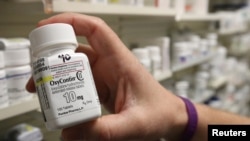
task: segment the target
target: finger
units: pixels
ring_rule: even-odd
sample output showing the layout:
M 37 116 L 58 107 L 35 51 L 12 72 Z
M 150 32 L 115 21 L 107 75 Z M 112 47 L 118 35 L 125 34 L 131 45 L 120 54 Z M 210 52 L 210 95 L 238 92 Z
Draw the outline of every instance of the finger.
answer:
M 26 90 L 31 93 L 37 92 L 36 91 L 35 84 L 32 77 L 28 80 L 28 81 L 26 85 Z
M 108 91 L 106 86 L 103 82 L 103 78 L 102 80 L 100 76 L 99 78 L 99 74 L 95 72 L 95 68 L 94 70 L 93 68 L 98 56 L 97 55 L 95 51 L 88 45 L 83 44 L 79 44 L 78 49 L 77 47 L 76 52 L 85 53 L 88 57 L 90 64 L 92 68 L 92 72 L 96 74 L 94 75 L 93 76 L 93 77 L 95 81 L 96 88 L 98 88 L 97 90 L 99 97 L 101 103 L 106 103 L 104 102 L 108 100 L 107 90 Z
M 111 53 L 118 53 L 126 49 L 126 48 L 119 38 L 105 22 L 99 18 L 91 16 L 81 14 L 71 13 L 63 13 L 41 21 L 39 22 L 38 26 L 40 26 L 53 23 L 64 23 L 71 24 L 73 27 L 75 31 L 76 35 L 85 36 L 90 44 L 98 54 L 104 55 L 108 55 Z
M 84 136 L 83 138 L 83 133 L 80 133 L 81 130 L 82 132 L 82 126 L 81 124 L 76 126 L 68 128 L 62 130 L 62 135 L 63 141 L 70 141 L 83 140 Z M 71 130 L 73 131 L 75 132 L 71 132 Z

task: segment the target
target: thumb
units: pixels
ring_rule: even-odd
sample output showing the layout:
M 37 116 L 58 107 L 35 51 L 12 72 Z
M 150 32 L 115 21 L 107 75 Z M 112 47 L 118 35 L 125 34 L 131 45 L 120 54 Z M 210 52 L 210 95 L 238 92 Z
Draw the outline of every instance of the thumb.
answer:
M 116 114 L 106 115 L 101 117 L 96 120 L 85 123 L 72 127 L 63 130 L 62 132 L 62 136 L 65 141 L 78 141 L 76 140 L 85 141 L 115 141 L 120 140 L 118 141 L 134 139 L 138 137 L 142 131 L 134 124 L 139 124 L 140 120 L 137 121 L 133 120 L 126 115 L 119 113 L 121 114 Z

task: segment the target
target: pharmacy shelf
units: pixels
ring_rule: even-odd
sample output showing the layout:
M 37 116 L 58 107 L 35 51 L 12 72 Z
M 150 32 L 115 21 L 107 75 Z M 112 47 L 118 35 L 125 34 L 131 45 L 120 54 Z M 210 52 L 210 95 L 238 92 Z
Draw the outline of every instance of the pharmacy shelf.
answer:
M 5 119 L 9 118 L 22 114 L 35 110 L 40 109 L 39 101 L 38 100 L 37 96 L 34 96 L 31 100 L 23 101 L 22 103 L 14 104 L 2 109 L 0 109 L 1 114 L 0 115 L 0 121 Z
M 239 27 L 234 29 L 220 30 L 219 29 L 218 34 L 223 36 L 228 35 L 239 34 L 248 32 L 250 30 L 246 27 Z
M 248 55 L 250 52 L 250 48 L 248 48 L 248 47 L 243 49 L 242 47 L 242 49 L 238 47 L 234 49 L 229 49 L 229 55 L 239 57 Z
M 190 14 L 184 14 L 180 15 L 176 13 L 177 12 L 173 9 L 165 9 L 147 6 L 143 7 L 132 6 L 113 4 L 106 4 L 108 5 L 102 4 L 91 4 L 84 2 L 80 2 L 78 1 L 74 2 L 56 1 L 52 1 L 52 8 L 48 7 L 47 9 L 50 9 L 46 11 L 57 12 L 76 12 L 92 14 L 104 14 L 117 15 L 148 16 L 159 16 L 172 17 L 176 19 L 176 21 L 216 21 L 220 19 L 220 15 L 214 14 L 206 14 L 202 15 Z
M 213 89 L 217 89 L 221 87 L 226 84 L 228 79 L 227 78 L 226 76 L 221 76 L 215 79 L 210 81 L 209 83 L 209 87 Z
M 171 77 L 172 76 L 172 72 L 171 71 L 168 71 L 164 72 L 160 74 L 155 76 L 155 79 L 158 81 L 162 81 L 167 79 Z
M 206 57 L 197 58 L 192 61 L 186 63 L 175 65 L 172 67 L 172 72 L 176 72 L 179 71 L 192 67 L 203 63 L 209 60 L 214 56 L 213 54 L 209 54 L 209 55 L 204 56 Z
M 220 15 L 215 13 L 216 14 L 179 14 L 179 15 L 177 14 L 175 18 L 175 20 L 180 22 L 183 21 L 217 21 L 221 19 L 221 16 Z
M 141 16 L 157 16 L 170 17 L 176 20 L 177 22 L 182 21 L 217 21 L 221 19 L 226 15 L 224 14 L 219 13 L 197 14 L 180 14 L 174 9 L 167 9 L 159 8 L 151 6 L 146 6 L 142 7 L 136 6 L 121 5 L 115 4 L 92 4 L 87 2 L 77 1 L 73 1 L 53 0 L 47 0 L 43 1 L 43 8 L 46 14 L 47 13 L 73 12 L 90 14 L 105 15 L 118 15 Z M 13 1 L 17 3 L 19 2 L 24 4 L 25 6 L 24 7 L 19 4 L 16 4 L 8 2 L 0 3 L 5 5 L 3 12 L 7 8 L 9 12 L 13 12 L 13 8 L 14 9 L 19 11 L 21 10 L 26 12 L 35 11 L 39 11 L 36 9 L 42 10 L 40 7 L 42 4 L 41 0 L 15 0 Z M 13 7 L 9 8 L 8 7 L 12 6 L 15 5 L 14 8 Z
M 46 8 L 46 4 L 44 8 L 49 10 L 46 11 L 57 12 L 75 12 L 91 14 L 100 14 L 121 15 L 140 16 L 157 16 L 174 17 L 175 15 L 175 11 L 173 10 L 156 8 L 154 7 L 146 7 L 128 6 L 124 5 L 108 4 L 109 5 L 101 4 L 88 4 L 90 3 L 75 1 L 77 2 L 71 1 L 72 2 L 59 1 L 54 1 L 56 0 L 52 1 L 52 7 L 48 7 Z
M 48 7 L 47 9 L 49 9 L 46 11 L 57 12 L 76 12 L 92 14 L 104 14 L 117 15 L 148 16 L 159 16 L 172 17 L 176 19 L 176 21 L 216 21 L 221 19 L 220 15 L 214 14 L 199 14 L 201 15 L 193 14 L 180 14 L 182 15 L 177 14 L 175 10 L 173 9 L 165 9 L 147 6 L 143 7 L 112 4 L 88 4 L 90 3 L 75 1 L 77 2 L 71 1 L 72 2 L 58 1 L 54 1 L 56 0 L 52 1 L 52 7 Z

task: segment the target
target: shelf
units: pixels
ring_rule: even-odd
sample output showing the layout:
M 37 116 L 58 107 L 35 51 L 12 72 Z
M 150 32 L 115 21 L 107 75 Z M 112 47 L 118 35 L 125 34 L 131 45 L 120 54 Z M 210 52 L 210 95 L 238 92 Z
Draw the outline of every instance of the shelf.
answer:
M 250 48 L 246 47 L 248 48 L 242 48 L 236 47 L 238 48 L 230 49 L 229 50 L 229 55 L 235 56 L 238 57 L 244 56 L 250 53 Z
M 183 70 L 187 68 L 194 67 L 192 66 L 198 65 L 202 63 L 207 61 L 213 57 L 213 54 L 210 54 L 204 57 L 198 58 L 195 59 L 195 60 L 185 63 L 173 66 L 172 69 L 173 72 L 175 72 Z
M 218 31 L 219 36 L 220 35 L 225 35 L 223 36 L 227 35 L 229 35 L 238 34 L 245 33 L 250 30 L 246 27 L 240 27 L 236 29 L 232 29 L 222 30 Z
M 221 16 L 217 14 L 185 14 L 181 15 L 176 15 L 175 20 L 178 21 L 217 21 L 221 19 Z
M 162 81 L 171 77 L 172 76 L 172 72 L 170 71 L 165 71 L 167 72 L 163 72 L 162 74 L 155 76 L 155 79 L 158 81 Z
M 102 14 L 119 15 L 148 16 L 157 16 L 172 17 L 176 19 L 176 21 L 216 21 L 220 19 L 220 15 L 214 14 L 198 15 L 192 14 L 176 15 L 176 11 L 173 9 L 165 9 L 147 6 L 143 7 L 112 4 L 92 4 L 81 2 L 70 2 L 56 1 L 52 1 L 52 8 L 48 7 L 47 9 L 49 9 L 46 11 L 57 12 L 76 12 L 92 14 Z
M 40 109 L 39 101 L 38 100 L 37 96 L 33 96 L 35 97 L 30 100 L 24 101 L 22 103 L 14 104 L 2 109 L 0 109 L 1 112 L 0 117 L 0 121 L 5 119 L 13 117 L 21 114 L 35 110 Z
M 152 7 L 147 7 L 127 6 L 123 5 L 107 4 L 109 5 L 101 4 L 92 4 L 81 2 L 69 2 L 57 1 L 53 1 L 52 3 L 52 7 L 51 12 L 75 12 L 93 14 L 101 14 L 120 15 L 147 16 L 165 16 L 174 17 L 175 15 L 175 11 L 173 10 L 169 10 Z M 48 6 L 47 10 L 48 11 L 50 10 Z
M 153 7 L 148 6 L 148 7 L 129 6 L 125 5 L 111 4 L 92 4 L 81 2 L 70 2 L 56 1 L 52 1 L 52 8 L 48 7 L 47 9 L 49 9 L 46 11 L 57 12 L 76 12 L 92 14 L 102 14 L 117 15 L 148 16 L 157 16 L 172 17 L 176 19 L 176 21 L 216 21 L 220 19 L 220 16 L 216 14 L 197 15 L 193 14 L 176 15 L 176 11 L 173 9 L 165 9 Z
M 49 0 L 45 0 L 44 2 L 43 0 L 45 14 L 46 13 L 52 13 L 69 12 L 73 12 L 90 14 L 111 15 L 118 15 L 139 16 L 154 16 L 170 17 L 174 19 L 178 22 L 185 21 L 218 21 L 224 18 L 224 17 L 229 14 L 218 13 L 198 14 L 178 14 L 176 10 L 174 9 L 167 9 L 159 8 L 151 6 L 147 6 L 143 7 L 113 4 L 93 4 L 85 2 L 77 1 L 69 1 Z M 39 6 L 43 5 L 42 4 L 41 0 L 14 0 L 14 2 L 18 3 L 18 2 L 35 4 L 36 7 L 20 8 L 22 10 L 30 12 L 30 9 L 35 9 Z M 10 3 L 7 5 L 13 5 L 13 3 L 5 2 L 2 4 Z M 11 8 L 11 10 L 18 10 L 15 8 Z M 39 11 L 43 9 L 39 7 Z M 5 5 L 4 8 L 6 7 Z

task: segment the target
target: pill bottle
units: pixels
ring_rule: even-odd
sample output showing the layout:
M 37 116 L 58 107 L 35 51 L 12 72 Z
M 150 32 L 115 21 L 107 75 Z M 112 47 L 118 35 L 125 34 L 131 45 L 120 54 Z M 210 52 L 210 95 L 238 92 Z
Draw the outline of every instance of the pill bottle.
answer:
M 3 51 L 0 51 L 0 108 L 4 108 L 8 106 L 9 104 L 7 89 L 6 77 L 6 73 L 4 68 L 5 66 L 4 58 L 4 54 Z
M 152 66 L 149 54 L 149 50 L 147 48 L 143 48 L 139 47 L 138 48 L 134 48 L 132 49 L 132 53 L 134 54 L 139 61 L 144 67 L 148 72 L 152 74 L 152 69 L 151 64 Z
M 210 52 L 214 53 L 216 51 L 218 44 L 218 35 L 215 33 L 207 33 L 206 36 L 208 47 Z
M 170 38 L 166 36 L 162 36 L 164 37 L 159 37 L 155 39 L 155 45 L 159 46 L 160 48 L 161 56 L 162 60 L 161 58 L 162 66 L 161 64 L 162 68 L 162 71 L 165 72 L 170 70 L 171 69 L 170 66 Z
M 188 43 L 186 42 L 175 42 L 173 45 L 173 57 L 172 55 L 174 65 L 176 65 L 186 63 L 191 61 L 192 53 L 192 52 L 188 46 Z
M 151 45 L 152 46 L 146 46 L 146 47 L 149 51 L 149 55 L 151 62 L 151 68 L 153 76 L 155 77 L 159 76 L 162 72 L 162 59 L 161 55 L 160 48 L 159 46 L 155 46 Z
M 41 107 L 42 112 L 44 116 L 45 124 L 48 130 L 55 130 L 72 126 L 77 124 L 95 119 L 101 116 L 101 108 L 91 70 L 87 56 L 83 53 L 74 53 L 78 45 L 74 31 L 71 25 L 60 23 L 56 23 L 43 26 L 33 30 L 29 35 L 31 43 L 31 53 L 33 57 L 32 72 Z
M 163 71 L 167 71 L 171 70 L 170 57 L 170 38 L 166 36 L 164 37 L 163 37 L 159 39 L 161 43 L 160 47 L 163 49 L 161 49 L 162 53 L 162 67 Z
M 6 73 L 7 81 L 9 100 L 10 104 L 17 104 L 22 102 L 25 101 L 32 99 L 33 95 L 34 94 L 30 94 L 26 89 L 26 85 L 28 81 L 31 76 L 31 69 L 30 65 L 22 65 L 24 66 L 12 67 L 6 68 Z
M 201 57 L 204 57 L 210 53 L 209 51 L 208 40 L 206 38 L 202 38 L 200 41 L 200 47 Z
M 189 82 L 184 80 L 179 80 L 181 81 L 177 81 L 175 84 L 175 86 L 176 94 L 182 97 L 188 98 L 189 96 L 189 91 L 190 83 Z
M 206 94 L 205 92 L 208 90 L 208 84 L 210 80 L 210 76 L 208 72 L 204 71 L 199 71 L 195 74 L 194 79 L 194 83 L 193 92 L 192 94 L 195 98 L 200 99 L 202 98 L 207 95 Z
M 29 48 L 23 48 L 21 45 L 20 48 L 16 49 L 8 49 L 4 50 L 5 60 L 5 66 L 7 82 L 7 87 L 9 98 L 10 105 L 11 104 L 16 104 L 24 101 L 25 100 L 29 100 L 34 96 L 26 90 L 26 85 L 28 81 L 31 76 L 30 56 L 30 52 Z
M 6 67 L 9 68 L 7 67 L 12 67 L 26 65 L 30 65 L 30 52 L 29 48 L 21 48 L 17 49 L 8 49 L 4 50 L 5 62 Z
M 200 49 L 200 40 L 201 40 L 200 36 L 195 34 L 191 34 L 188 38 L 189 43 L 192 44 L 193 48 L 193 52 L 192 50 L 193 54 L 192 52 L 193 59 L 198 59 L 199 58 L 201 54 Z

